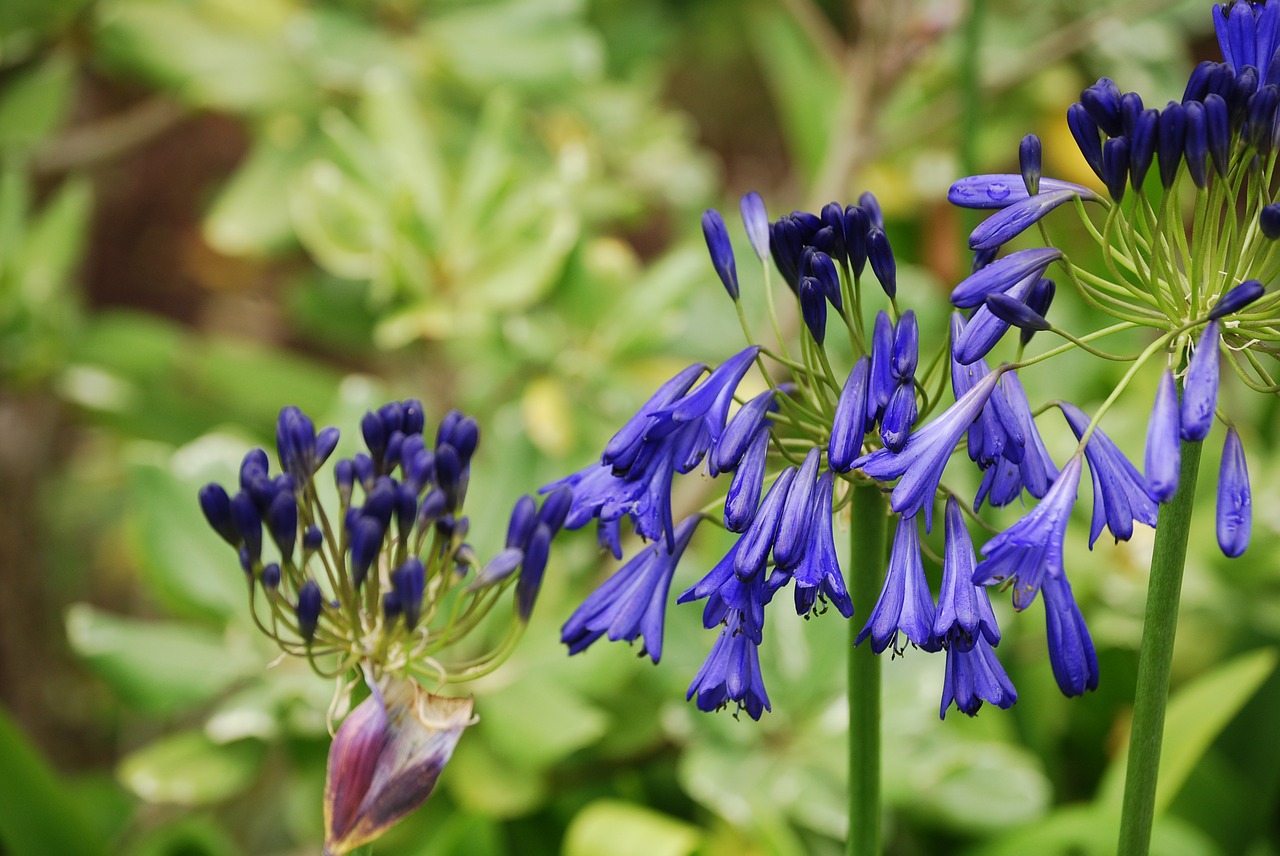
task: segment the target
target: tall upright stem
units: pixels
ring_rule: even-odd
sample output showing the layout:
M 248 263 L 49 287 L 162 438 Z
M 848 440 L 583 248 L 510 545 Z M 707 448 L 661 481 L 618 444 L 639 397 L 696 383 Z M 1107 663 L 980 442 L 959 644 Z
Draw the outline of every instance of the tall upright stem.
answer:
M 1118 853 L 1122 856 L 1144 856 L 1148 853 L 1155 808 L 1155 798 L 1179 602 L 1202 442 L 1182 442 L 1178 491 L 1171 502 L 1161 507 L 1158 519 L 1138 665 L 1133 715 L 1120 826 Z
M 881 684 L 880 661 L 868 645 L 855 648 L 853 644 L 863 620 L 849 620 L 848 674 L 849 762 L 848 778 L 849 808 L 848 856 L 879 856 L 881 849 L 880 739 Z M 851 507 L 849 587 L 852 600 L 860 615 L 868 615 L 878 597 L 885 569 L 887 516 L 884 497 L 876 485 L 855 487 Z

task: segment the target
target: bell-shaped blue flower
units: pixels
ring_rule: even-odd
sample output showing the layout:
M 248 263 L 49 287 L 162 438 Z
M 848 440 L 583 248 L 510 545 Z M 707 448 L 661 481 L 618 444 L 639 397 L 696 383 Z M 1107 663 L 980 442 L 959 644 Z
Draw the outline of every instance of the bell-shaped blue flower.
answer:
M 740 539 L 735 571 L 740 579 L 749 579 L 763 571 L 775 541 L 790 489 L 797 472 L 796 467 L 789 467 L 783 470 L 770 488 L 750 525 Z
M 968 650 L 981 637 L 991 645 L 997 645 L 1000 640 L 1000 632 L 985 589 L 974 585 L 973 578 L 976 564 L 972 541 L 964 521 L 962 509 L 954 497 L 948 497 L 945 515 L 945 543 L 942 581 L 933 628 L 936 639 L 947 642 L 949 649 Z
M 933 499 L 944 470 L 959 439 L 979 415 L 995 389 L 1000 374 L 992 372 L 975 383 L 961 398 L 934 420 L 911 434 L 901 452 L 881 449 L 857 459 L 853 464 L 870 477 L 883 481 L 899 478 L 891 496 L 891 508 L 905 517 L 913 517 L 923 508 L 927 526 L 931 524 Z
M 1050 574 L 1044 581 L 1044 596 L 1048 649 L 1053 673 L 1062 693 L 1069 697 L 1081 695 L 1087 690 L 1095 690 L 1098 684 L 1099 672 L 1095 648 L 1066 576 Z
M 815 490 L 817 486 L 818 471 L 822 455 L 820 447 L 813 447 L 807 454 L 803 464 L 797 473 L 787 494 L 785 504 L 782 510 L 772 552 L 775 565 L 781 570 L 792 570 L 803 558 L 809 539 L 809 532 L 814 522 Z
M 1177 492 L 1180 466 L 1180 418 L 1177 387 L 1170 370 L 1166 369 L 1161 376 L 1148 426 L 1145 463 L 1145 473 L 1153 498 L 1160 502 L 1169 502 Z
M 771 709 L 760 670 L 758 647 L 749 634 L 741 631 L 742 614 L 732 610 L 709 655 L 688 689 L 687 699 L 697 698 L 696 703 L 699 710 L 710 712 L 736 703 L 738 711 L 745 710 L 752 719 L 758 720 L 764 711 Z
M 1003 709 L 1009 709 L 1017 700 L 1016 690 L 999 661 L 992 646 L 980 636 L 970 648 L 965 649 L 948 647 L 942 698 L 940 708 L 940 717 L 944 719 L 948 708 L 954 702 L 959 711 L 969 716 L 975 716 L 985 701 Z
M 882 592 L 866 624 L 855 640 L 856 645 L 870 638 L 873 651 L 878 654 L 892 645 L 898 654 L 906 648 L 906 642 L 898 643 L 899 633 L 916 646 L 929 651 L 938 651 L 939 643 L 933 632 L 935 609 L 924 572 L 919 546 L 919 523 L 915 517 L 903 515 L 899 519 Z
M 1032 603 L 1047 578 L 1063 576 L 1063 544 L 1068 520 L 1076 498 L 1081 471 L 1081 458 L 1078 454 L 1069 460 L 1048 492 L 1033 510 L 984 545 L 981 551 L 984 558 L 975 571 L 973 582 L 981 586 L 1012 581 L 1012 598 L 1015 609 L 1022 610 Z
M 814 490 L 814 503 L 811 513 L 812 520 L 800 563 L 792 571 L 795 588 L 794 595 L 797 613 L 804 616 L 816 610 L 818 601 L 829 602 L 846 618 L 852 617 L 854 608 L 846 588 L 839 564 L 834 539 L 832 517 L 833 474 L 829 470 L 819 478 Z
M 1217 492 L 1217 535 L 1219 546 L 1225 555 L 1232 558 L 1240 556 L 1247 548 L 1251 532 L 1251 488 L 1242 444 L 1234 426 L 1229 426 L 1224 445 Z
M 906 444 L 918 414 L 914 384 L 909 381 L 903 381 L 898 383 L 882 416 L 880 435 L 886 449 L 893 452 L 901 452 Z
M 573 655 L 582 651 L 603 635 L 607 635 L 610 641 L 642 641 L 642 655 L 646 654 L 657 664 L 662 653 L 666 603 L 674 571 L 702 516 L 696 515 L 682 521 L 675 529 L 674 549 L 669 551 L 664 541 L 653 542 L 635 556 L 584 600 L 562 628 L 561 639 Z
M 1085 454 L 1089 463 L 1093 487 L 1093 510 L 1089 545 L 1091 549 L 1105 526 L 1117 541 L 1129 539 L 1132 535 L 1134 520 L 1154 527 L 1157 521 L 1158 506 L 1144 477 L 1103 431 L 1095 427 L 1085 448 Z M 1060 402 L 1060 409 L 1078 439 L 1083 438 L 1090 421 L 1087 415 L 1070 403 Z

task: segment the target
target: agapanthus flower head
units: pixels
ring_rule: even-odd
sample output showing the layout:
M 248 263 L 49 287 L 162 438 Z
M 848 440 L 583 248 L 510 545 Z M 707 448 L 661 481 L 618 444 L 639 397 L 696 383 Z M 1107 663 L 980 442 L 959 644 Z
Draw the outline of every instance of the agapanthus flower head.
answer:
M 730 613 L 707 659 L 689 687 L 687 699 L 696 698 L 697 707 L 704 711 L 714 711 L 735 703 L 738 711 L 745 710 L 752 719 L 758 720 L 763 713 L 771 708 L 760 670 L 758 646 L 746 633 L 741 632 L 741 614 L 735 610 Z

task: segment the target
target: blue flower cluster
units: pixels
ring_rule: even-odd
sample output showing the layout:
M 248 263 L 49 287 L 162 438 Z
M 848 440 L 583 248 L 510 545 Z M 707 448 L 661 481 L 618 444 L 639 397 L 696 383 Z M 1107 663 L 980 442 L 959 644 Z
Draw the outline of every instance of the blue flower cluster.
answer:
M 1241 439 L 1217 406 L 1220 361 L 1224 354 L 1247 387 L 1272 394 L 1280 389 L 1260 357 L 1280 354 L 1279 297 L 1262 286 L 1280 275 L 1280 258 L 1266 243 L 1280 236 L 1280 203 L 1270 202 L 1280 88 L 1280 1 L 1227 3 L 1213 13 L 1225 62 L 1201 64 L 1192 75 L 1183 101 L 1154 111 L 1104 77 L 1067 110 L 1067 125 L 1107 192 L 1041 175 L 1041 141 L 1030 135 L 1019 145 L 1019 173 L 967 176 L 950 187 L 954 205 L 994 212 L 972 232 L 973 272 L 954 288 L 947 352 L 918 378 L 920 334 L 914 313 L 897 307 L 897 266 L 875 197 L 768 220 L 758 194 L 744 196 L 741 209 L 748 239 L 761 263 L 771 260 L 792 293 L 805 330 L 796 359 L 780 336 L 777 353 L 754 344 L 715 369 L 695 364 L 666 384 L 613 438 L 599 463 L 548 487 L 574 492 L 566 529 L 596 520 L 601 542 L 622 558 L 619 524 L 625 517 L 649 544 L 591 596 L 564 626 L 563 638 L 574 654 L 600 638 L 641 640 L 655 663 L 660 655 L 665 606 L 676 565 L 701 515 L 672 526 L 671 479 L 706 462 L 707 474 L 732 473 L 721 523 L 740 536 L 727 555 L 678 601 L 704 600 L 704 625 L 721 634 L 688 692 L 703 710 L 734 704 L 756 718 L 769 707 L 757 656 L 768 602 L 790 582 L 801 614 L 829 601 L 846 617 L 853 613 L 835 553 L 831 523 L 858 484 L 880 483 L 898 520 L 881 594 L 858 638 L 876 651 L 947 650 L 943 704 L 973 715 L 984 701 L 1007 708 L 1017 696 L 993 652 L 1000 639 L 985 587 L 1006 586 L 1018 611 L 1043 594 L 1050 664 L 1061 690 L 1070 697 L 1097 688 L 1097 654 L 1064 568 L 1064 542 L 1086 462 L 1094 491 L 1090 548 L 1105 528 L 1117 541 L 1131 538 L 1136 522 L 1155 527 L 1159 506 L 1178 495 L 1181 444 L 1205 440 L 1217 416 L 1228 426 L 1218 484 L 1218 534 L 1223 553 L 1238 557 L 1249 543 L 1251 497 Z M 1079 443 L 1060 466 L 1045 446 L 1017 371 L 1073 348 L 1132 364 L 1120 384 L 1091 416 L 1066 401 L 1054 401 Z M 1144 471 L 1140 471 L 1098 425 L 1141 367 L 1162 356 L 1165 362 L 1148 430 Z M 1079 268 L 1056 246 L 1030 247 L 1002 255 L 1003 246 L 1063 206 L 1075 209 L 1104 251 L 1106 274 Z M 1059 287 L 1046 273 L 1058 265 L 1074 292 L 1118 323 L 1076 337 L 1046 319 Z M 728 230 L 718 212 L 707 211 L 702 225 L 714 268 L 735 304 L 741 293 Z M 964 515 L 1010 505 L 1026 496 L 1039 502 L 974 554 Z M 929 530 L 940 499 L 946 505 L 945 558 L 939 595 L 934 599 L 921 561 L 920 524 Z M 962 446 L 983 476 L 970 511 L 942 484 L 948 464 Z M 736 388 L 753 364 L 768 360 L 792 377 L 751 399 L 729 416 Z M 1142 354 L 1118 357 L 1096 348 L 1096 340 L 1138 327 L 1154 336 Z M 890 303 L 865 330 L 862 279 L 868 266 Z M 848 329 L 851 354 L 828 347 L 828 316 L 834 312 Z M 986 358 L 1017 327 L 1016 361 L 992 365 Z M 1186 221 L 1178 191 L 1186 175 L 1197 191 L 1197 218 Z M 944 410 L 925 392 L 948 375 L 955 401 Z M 1038 332 L 1066 340 L 1030 357 L 1024 353 Z M 831 362 L 850 366 L 841 384 Z M 775 312 L 765 265 L 766 302 Z
M 464 611 L 440 606 L 470 602 L 467 627 L 490 608 L 514 580 L 518 626 L 527 621 L 540 585 L 551 540 L 568 510 L 566 495 L 553 494 L 539 508 L 531 496 L 516 503 L 505 551 L 482 567 L 467 540 L 469 522 L 463 511 L 472 460 L 480 440 L 477 422 L 455 410 L 443 416 L 430 447 L 424 437 L 425 417 L 421 401 L 393 401 L 364 416 L 360 425 L 366 449 L 333 465 L 338 515 L 328 516 L 315 477 L 337 447 L 339 430 L 330 426 L 317 432 L 312 421 L 295 406 L 282 409 L 276 426 L 280 473 L 272 476 L 267 451 L 256 447 L 244 456 L 235 496 L 214 482 L 199 490 L 199 505 L 212 528 L 237 552 L 249 586 L 251 612 L 261 628 L 287 652 L 306 656 L 337 655 L 322 671 L 341 675 L 358 665 L 376 676 L 389 669 L 441 678 L 439 653 L 466 631 L 455 619 Z M 263 528 L 277 547 L 274 559 L 263 555 Z M 446 674 L 449 679 L 466 679 L 468 673 Z

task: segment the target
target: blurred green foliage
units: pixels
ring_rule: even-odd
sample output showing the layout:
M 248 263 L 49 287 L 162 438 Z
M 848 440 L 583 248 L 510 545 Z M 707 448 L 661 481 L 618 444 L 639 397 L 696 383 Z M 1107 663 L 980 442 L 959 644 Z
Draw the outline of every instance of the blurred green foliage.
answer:
M 433 417 L 456 405 L 476 415 L 486 431 L 472 481 L 474 542 L 484 556 L 497 547 L 512 499 L 587 461 L 655 383 L 692 359 L 717 360 L 738 346 L 738 328 L 698 244 L 697 212 L 759 188 L 775 214 L 874 189 L 885 204 L 907 294 L 929 326 L 945 323 L 945 290 L 962 268 L 963 224 L 939 203 L 969 132 L 982 169 L 1010 169 L 1023 132 L 1043 134 L 1048 173 L 1083 179 L 1060 116 L 1079 89 L 1104 72 L 1156 102 L 1177 95 L 1210 30 L 1205 4 L 987 2 L 979 69 L 981 115 L 965 118 L 958 80 L 965 6 L 946 2 L 889 5 L 771 0 L 628 3 L 619 0 L 11 0 L 0 5 L 0 442 L 5 461 L 0 566 L 29 599 L 5 598 L 0 627 L 25 611 L 37 630 L 24 647 L 0 651 L 9 717 L 0 711 L 0 852 L 171 856 L 315 852 L 332 688 L 273 652 L 248 620 L 243 577 L 193 501 L 206 480 L 230 481 L 247 446 L 270 444 L 276 411 L 288 403 L 353 434 L 361 413 L 388 397 L 421 396 Z M 376 848 L 379 854 L 839 854 L 844 834 L 843 627 L 780 615 L 762 653 L 775 711 L 758 724 L 696 713 L 682 697 L 711 640 L 691 613 L 673 609 L 661 668 L 604 644 L 570 661 L 557 641 L 559 623 L 611 566 L 586 538 L 562 540 L 523 648 L 503 670 L 475 686 L 481 722 L 465 736 L 433 800 Z M 894 854 L 1108 853 L 1151 541 L 1087 550 L 1080 520 L 1067 558 L 1104 662 L 1100 693 L 1068 703 L 1053 687 L 1036 618 L 1004 616 L 1006 664 L 1021 694 L 1015 710 L 936 720 L 942 661 L 913 654 L 885 669 L 887 832 Z M 1230 565 L 1213 550 L 1211 494 L 1202 492 L 1178 651 L 1156 851 L 1169 854 L 1279 853 L 1280 745 L 1269 739 L 1280 691 L 1272 651 L 1280 637 L 1275 400 L 1240 402 L 1257 493 L 1254 560 Z M 1096 363 L 1082 360 L 1051 376 L 1026 374 L 1028 390 L 1088 403 L 1110 388 Z M 1107 430 L 1126 450 L 1140 449 L 1146 417 L 1141 407 L 1109 416 Z M 137 271 L 116 269 L 113 224 L 134 222 Z M 188 187 L 189 229 L 146 201 Z M 743 265 L 744 302 L 753 321 L 764 318 L 757 276 Z M 686 570 L 711 564 L 725 546 L 705 538 L 686 557 Z M 1065 327 L 1087 324 L 1086 308 L 1058 300 Z M 84 733 L 53 765 L 38 753 Z M 183 158 L 204 150 L 225 168 Z

